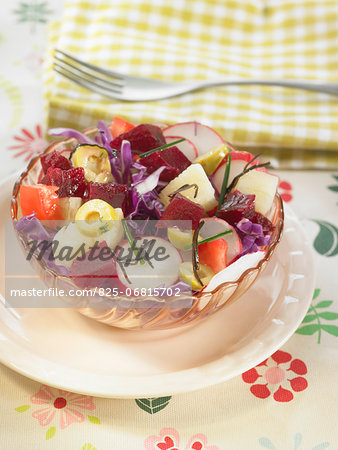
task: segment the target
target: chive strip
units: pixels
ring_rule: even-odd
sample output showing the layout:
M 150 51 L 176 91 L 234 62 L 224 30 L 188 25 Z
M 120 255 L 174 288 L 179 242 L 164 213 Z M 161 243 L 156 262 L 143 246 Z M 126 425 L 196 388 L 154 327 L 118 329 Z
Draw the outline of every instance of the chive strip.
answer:
M 229 177 L 231 161 L 231 156 L 229 152 L 226 165 L 224 175 L 222 186 L 219 199 L 217 208 L 216 212 L 216 216 L 218 215 L 218 211 L 221 207 L 224 201 L 225 193 L 226 195 L 228 181 Z
M 177 193 L 181 192 L 188 189 L 193 188 L 195 189 L 194 198 L 196 198 L 198 193 L 199 188 L 197 184 L 195 183 L 191 184 L 185 184 L 183 185 L 179 188 L 170 194 L 169 195 L 170 198 L 174 197 Z
M 135 245 L 135 242 L 131 233 L 128 225 L 126 219 L 122 219 L 122 224 L 128 241 L 133 251 L 136 258 L 139 256 L 139 252 Z M 146 262 L 142 259 L 140 259 L 140 264 L 144 264 Z
M 167 148 L 172 147 L 186 140 L 187 139 L 183 138 L 168 144 L 164 145 L 154 149 L 148 151 L 139 155 L 138 154 L 139 158 L 143 158 L 143 157 L 147 156 L 156 151 L 160 151 Z
M 217 234 L 210 237 L 197 242 L 197 245 L 199 245 L 213 241 L 227 234 L 229 234 L 233 232 L 234 231 L 230 229 L 230 230 L 225 231 Z M 189 250 L 192 248 L 192 244 L 190 244 L 186 246 L 185 245 L 184 250 Z
M 198 274 L 198 271 L 200 267 L 199 263 L 198 246 L 198 237 L 200 229 L 202 228 L 205 222 L 201 221 L 198 226 L 194 232 L 192 244 L 193 252 L 193 262 L 192 260 L 193 266 L 193 272 L 195 276 L 195 277 L 202 287 L 204 286 L 204 285 L 200 278 Z

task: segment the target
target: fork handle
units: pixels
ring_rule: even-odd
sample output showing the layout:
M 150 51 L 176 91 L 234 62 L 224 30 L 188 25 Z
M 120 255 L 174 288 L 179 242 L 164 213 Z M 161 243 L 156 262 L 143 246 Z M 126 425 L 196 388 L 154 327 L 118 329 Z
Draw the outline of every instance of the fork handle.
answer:
M 195 82 L 193 86 L 190 82 L 191 90 L 192 91 L 207 87 L 220 86 L 229 85 L 227 86 L 236 85 L 251 85 L 274 86 L 287 87 L 289 88 L 306 90 L 324 93 L 338 95 L 338 83 L 332 82 L 325 82 L 314 80 L 273 80 L 251 79 L 245 79 L 241 80 L 237 79 L 232 80 L 230 79 L 223 80 L 205 81 Z

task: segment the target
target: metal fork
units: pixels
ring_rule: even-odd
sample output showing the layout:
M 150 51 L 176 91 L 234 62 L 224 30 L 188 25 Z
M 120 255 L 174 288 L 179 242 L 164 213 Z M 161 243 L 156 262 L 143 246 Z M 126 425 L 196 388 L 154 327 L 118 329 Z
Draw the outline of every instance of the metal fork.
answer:
M 316 80 L 287 80 L 259 79 L 221 79 L 209 81 L 196 81 L 170 82 L 123 74 L 99 67 L 80 60 L 60 50 L 56 49 L 54 55 L 54 70 L 75 83 L 90 90 L 111 98 L 126 101 L 148 101 L 164 99 L 210 87 L 220 86 L 243 85 L 252 85 L 275 86 L 306 90 L 330 94 L 338 95 L 338 83 L 330 82 L 323 82 Z

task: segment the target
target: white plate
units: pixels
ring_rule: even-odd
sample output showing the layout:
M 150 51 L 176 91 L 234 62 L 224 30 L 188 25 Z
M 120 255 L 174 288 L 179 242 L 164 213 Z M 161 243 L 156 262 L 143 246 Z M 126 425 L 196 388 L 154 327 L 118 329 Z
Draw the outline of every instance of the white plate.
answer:
M 126 398 L 155 397 L 191 391 L 222 382 L 242 373 L 259 363 L 273 353 L 292 335 L 307 312 L 314 288 L 314 267 L 311 247 L 298 220 L 290 209 L 286 207 L 286 220 L 283 238 L 267 268 L 249 291 L 235 302 L 199 324 L 174 330 L 138 332 L 109 327 L 95 322 L 70 309 L 11 309 L 4 306 L 4 297 L 0 303 L 0 360 L 14 370 L 35 380 L 67 390 L 97 396 Z M 0 222 L 1 250 L 0 295 L 4 293 L 4 247 L 3 242 L 4 223 L 9 217 L 9 203 L 14 177 L 0 185 Z M 21 258 L 21 250 L 15 250 Z M 32 280 L 35 284 L 41 282 Z

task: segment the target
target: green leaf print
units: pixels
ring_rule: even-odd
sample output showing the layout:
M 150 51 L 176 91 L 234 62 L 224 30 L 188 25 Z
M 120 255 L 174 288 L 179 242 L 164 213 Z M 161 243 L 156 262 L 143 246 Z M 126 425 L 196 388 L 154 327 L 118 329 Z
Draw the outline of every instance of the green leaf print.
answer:
M 333 321 L 338 319 L 338 313 L 329 311 L 321 311 L 320 309 L 326 308 L 332 305 L 333 301 L 329 300 L 324 300 L 320 301 L 315 305 L 313 301 L 320 295 L 320 289 L 315 289 L 312 302 L 307 314 L 303 319 L 302 324 L 308 323 L 316 321 L 317 322 L 312 324 L 301 326 L 295 332 L 302 335 L 312 335 L 318 332 L 318 338 L 317 343 L 319 344 L 321 341 L 321 336 L 322 330 L 334 336 L 338 336 L 338 326 L 334 325 L 330 325 L 323 323 L 321 319 Z
M 332 185 L 328 186 L 328 189 L 334 192 L 338 192 L 338 185 Z M 338 175 L 333 175 L 333 177 L 337 182 L 338 180 Z
M 143 410 L 150 414 L 154 414 L 165 408 L 168 404 L 171 398 L 171 396 L 166 396 L 168 397 L 151 398 L 135 399 L 136 404 Z
M 313 219 L 320 227 L 319 233 L 317 235 L 313 244 L 316 251 L 320 254 L 327 257 L 331 257 L 338 254 L 338 229 L 332 224 L 328 222 L 324 221 L 320 221 Z
M 20 413 L 27 411 L 31 406 L 32 405 L 24 405 L 20 406 L 16 408 L 15 407 L 15 411 L 19 412 Z
M 322 325 L 322 329 L 328 333 L 334 336 L 338 337 L 338 326 L 332 325 Z
M 21 2 L 18 8 L 12 12 L 17 15 L 18 23 L 23 23 L 27 22 L 32 24 L 32 32 L 36 31 L 35 30 L 35 25 L 39 23 L 46 23 L 48 19 L 48 16 L 53 12 L 48 9 L 48 2 L 42 2 L 38 3 L 34 0 L 26 3 Z
M 48 440 L 54 437 L 54 436 L 56 432 L 56 427 L 52 426 L 54 427 L 49 428 L 46 433 L 46 440 Z
M 315 332 L 320 330 L 320 326 L 317 324 L 313 325 L 308 325 L 301 328 L 296 331 L 298 334 L 307 335 L 313 335 Z
M 89 419 L 91 423 L 96 424 L 101 424 L 100 420 L 99 418 L 94 416 L 89 416 L 88 414 L 88 419 Z

